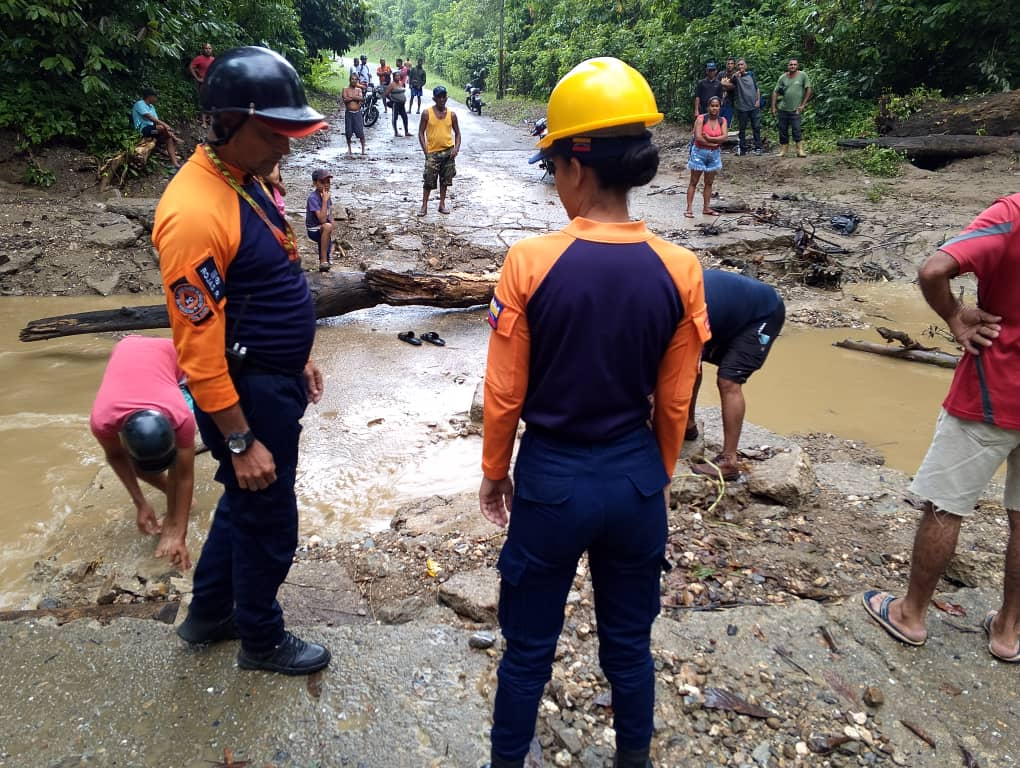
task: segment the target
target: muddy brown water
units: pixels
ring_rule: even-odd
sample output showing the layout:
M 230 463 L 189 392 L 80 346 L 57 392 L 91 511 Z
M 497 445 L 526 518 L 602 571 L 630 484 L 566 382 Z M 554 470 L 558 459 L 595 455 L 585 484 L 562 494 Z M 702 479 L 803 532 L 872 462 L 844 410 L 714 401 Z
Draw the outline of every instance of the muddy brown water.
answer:
M 480 439 L 455 436 L 483 372 L 488 330 L 482 309 L 449 311 L 421 308 L 376 308 L 320 323 L 314 354 L 327 379 L 324 399 L 306 412 L 298 485 L 302 537 L 317 534 L 328 540 L 383 529 L 400 503 L 423 496 L 473 489 L 479 478 Z M 29 344 L 18 342 L 16 331 L 31 319 L 63 313 L 121 306 L 125 299 L 7 298 L 0 301 L 0 317 L 7 331 L 0 340 L 0 368 L 5 384 L 0 413 L 0 485 L 4 493 L 4 513 L 0 518 L 0 607 L 20 607 L 40 597 L 26 578 L 38 558 L 54 555 L 59 562 L 80 558 L 147 559 L 153 545 L 135 532 L 131 505 L 88 430 L 88 414 L 115 335 L 80 336 Z M 872 330 L 820 330 L 789 324 L 764 369 L 747 384 L 748 419 L 778 432 L 825 431 L 879 447 L 890 465 L 912 473 L 926 450 L 937 411 L 952 371 L 833 348 L 830 343 L 841 338 L 877 338 Z M 847 288 L 879 322 L 919 336 L 933 319 L 913 285 L 872 285 Z M 198 458 L 195 507 L 189 537 L 195 555 L 218 494 L 210 457 Z M 412 347 L 395 339 L 405 329 L 436 330 L 448 341 L 447 347 Z M 718 404 L 710 369 L 700 406 Z

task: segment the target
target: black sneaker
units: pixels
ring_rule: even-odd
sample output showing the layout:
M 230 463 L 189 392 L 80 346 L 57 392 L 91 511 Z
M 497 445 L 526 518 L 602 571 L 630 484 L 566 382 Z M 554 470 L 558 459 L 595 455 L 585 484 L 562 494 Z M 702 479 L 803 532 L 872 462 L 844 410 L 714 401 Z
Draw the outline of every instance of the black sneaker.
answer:
M 271 671 L 287 675 L 307 675 L 327 667 L 331 659 L 330 651 L 322 645 L 304 641 L 287 631 L 283 640 L 271 650 L 263 653 L 249 653 L 242 647 L 237 656 L 238 667 L 242 669 Z
M 221 620 L 203 620 L 197 619 L 189 612 L 188 617 L 177 627 L 176 632 L 180 638 L 191 644 L 198 645 L 206 645 L 226 641 L 239 639 L 234 623 L 234 613 Z
M 762 154 L 762 149 L 757 147 L 754 151 L 754 155 L 757 156 L 761 156 Z

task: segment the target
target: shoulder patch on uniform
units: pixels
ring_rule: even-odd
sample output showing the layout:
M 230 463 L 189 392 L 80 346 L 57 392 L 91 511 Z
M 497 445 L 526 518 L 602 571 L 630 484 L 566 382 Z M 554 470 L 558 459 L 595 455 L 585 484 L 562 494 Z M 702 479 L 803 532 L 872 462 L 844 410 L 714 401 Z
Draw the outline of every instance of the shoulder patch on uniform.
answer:
M 225 296 L 225 289 L 224 282 L 213 257 L 210 256 L 196 267 L 196 271 L 199 278 L 206 288 L 213 300 L 218 303 L 222 301 Z
M 177 310 L 183 317 L 194 325 L 198 325 L 204 321 L 212 314 L 212 310 L 204 294 L 200 288 L 190 283 L 186 279 L 182 278 L 172 285 L 174 301 Z
M 492 329 L 497 330 L 500 317 L 504 309 L 503 303 L 494 295 L 489 304 L 487 320 Z

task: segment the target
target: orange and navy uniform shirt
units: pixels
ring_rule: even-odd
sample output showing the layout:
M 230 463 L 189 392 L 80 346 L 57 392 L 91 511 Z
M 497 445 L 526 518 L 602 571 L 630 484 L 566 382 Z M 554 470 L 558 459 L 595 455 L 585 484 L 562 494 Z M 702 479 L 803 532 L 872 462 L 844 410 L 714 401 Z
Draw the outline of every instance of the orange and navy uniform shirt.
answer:
M 483 473 L 495 481 L 508 476 L 518 419 L 567 440 L 593 443 L 613 440 L 651 422 L 667 472 L 671 473 L 678 457 L 702 346 L 710 337 L 700 262 L 692 252 L 651 235 L 643 222 L 601 223 L 577 217 L 562 231 L 520 241 L 510 248 L 489 309 L 490 338 L 484 397 Z
M 309 358 L 315 330 L 315 308 L 299 259 L 292 259 L 253 208 L 232 188 L 200 147 L 169 183 L 156 210 L 152 241 L 158 250 L 171 327 L 181 369 L 187 374 L 189 387 L 197 405 L 206 412 L 217 412 L 238 403 L 238 396 L 227 367 L 226 349 L 236 343 L 245 348 L 252 359 L 286 370 L 301 371 Z M 275 226 L 285 232 L 282 216 L 257 179 L 236 168 L 225 165 Z

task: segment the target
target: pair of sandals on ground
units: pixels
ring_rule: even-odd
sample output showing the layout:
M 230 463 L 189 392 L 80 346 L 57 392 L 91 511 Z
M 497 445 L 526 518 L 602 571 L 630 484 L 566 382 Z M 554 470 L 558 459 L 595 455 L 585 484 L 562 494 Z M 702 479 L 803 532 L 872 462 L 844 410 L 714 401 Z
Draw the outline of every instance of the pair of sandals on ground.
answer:
M 927 638 L 919 640 L 908 637 L 903 631 L 894 624 L 889 615 L 890 607 L 897 598 L 893 595 L 880 590 L 867 590 L 861 598 L 865 609 L 872 618 L 885 632 L 898 641 L 910 646 L 919 647 L 924 645 Z M 994 650 L 992 646 L 992 624 L 996 617 L 998 612 L 993 610 L 987 613 L 982 623 L 983 628 L 988 638 L 988 653 L 998 660 L 1007 663 L 1020 663 L 1020 642 L 1012 655 L 1005 655 Z M 872 600 L 877 596 L 882 596 L 881 601 L 877 609 L 872 605 Z
M 446 342 L 437 333 L 432 331 L 426 332 L 417 337 L 413 331 L 409 330 L 397 334 L 398 339 L 414 346 L 421 346 L 423 341 L 438 346 L 445 346 Z

